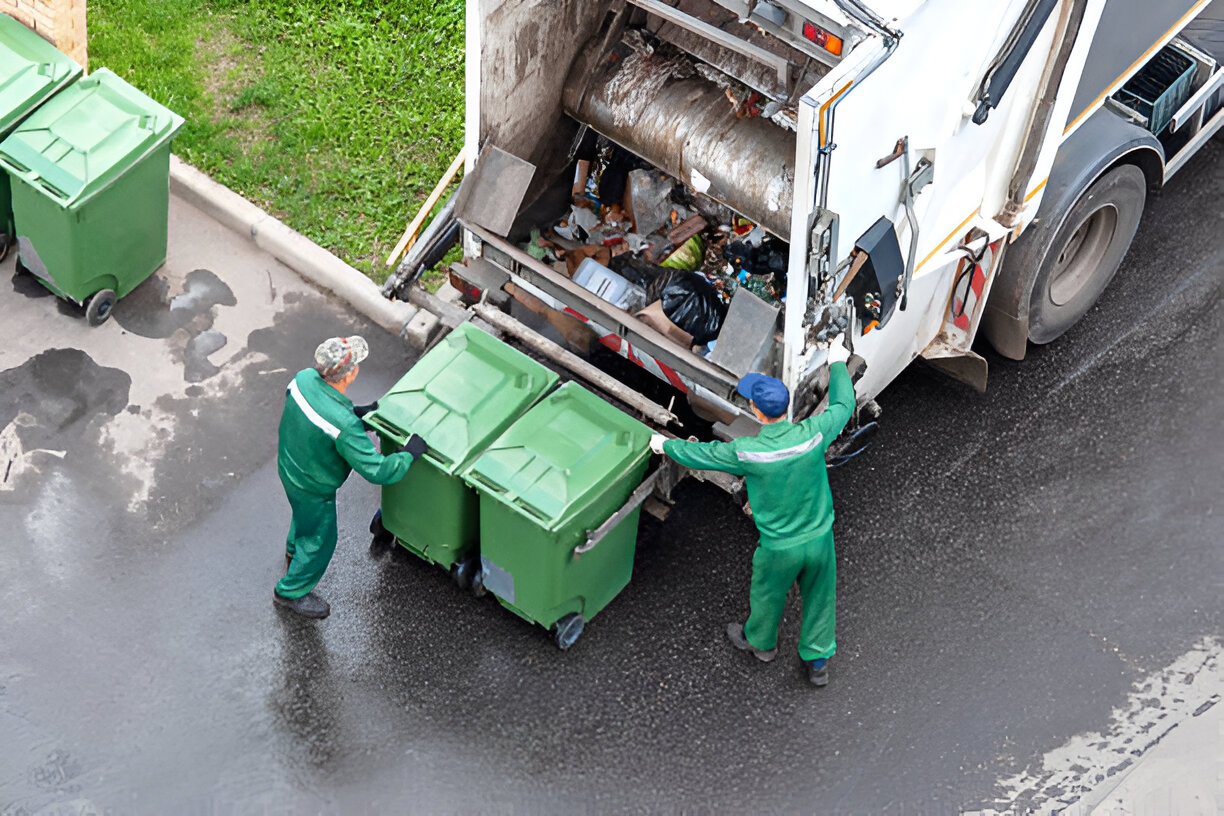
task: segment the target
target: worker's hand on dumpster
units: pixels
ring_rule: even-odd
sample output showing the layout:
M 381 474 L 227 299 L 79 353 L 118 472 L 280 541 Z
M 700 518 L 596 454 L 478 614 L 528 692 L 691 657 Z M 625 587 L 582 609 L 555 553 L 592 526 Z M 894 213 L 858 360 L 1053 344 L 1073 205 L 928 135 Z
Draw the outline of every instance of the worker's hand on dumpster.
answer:
M 365 405 L 354 406 L 354 413 L 358 418 L 362 418 L 367 414 L 377 409 L 379 404 L 377 400 Z
M 652 451 L 657 454 L 664 454 L 664 443 L 667 437 L 661 434 L 652 434 L 649 445 Z
M 852 353 L 845 345 L 845 337 L 844 333 L 837 336 L 830 344 L 827 361 L 830 366 L 837 362 L 847 362 Z
M 411 455 L 414 461 L 426 452 L 428 445 L 422 437 L 414 433 L 407 441 L 404 446 L 403 450 Z

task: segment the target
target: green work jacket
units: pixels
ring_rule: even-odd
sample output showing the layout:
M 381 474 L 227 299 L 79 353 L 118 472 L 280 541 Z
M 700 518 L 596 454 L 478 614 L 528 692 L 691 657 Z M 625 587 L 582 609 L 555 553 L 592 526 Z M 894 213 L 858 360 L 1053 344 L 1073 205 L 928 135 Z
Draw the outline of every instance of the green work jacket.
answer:
M 290 383 L 279 429 L 278 470 L 283 481 L 303 491 L 319 494 L 334 494 L 353 469 L 374 484 L 391 484 L 403 478 L 412 462 L 411 455 L 402 451 L 382 457 L 367 435 L 362 421 L 355 415 L 352 402 L 328 383 L 312 368 L 298 373 Z
M 847 423 L 855 406 L 854 387 L 845 365 L 839 362 L 831 365 L 828 406 L 824 412 L 797 423 L 784 420 L 764 425 L 757 435 L 741 437 L 732 441 L 703 443 L 669 439 L 664 444 L 665 453 L 684 466 L 695 469 L 715 470 L 743 476 L 754 520 L 759 531 L 761 546 L 776 548 L 806 542 L 829 531 L 835 517 L 825 463 L 825 452 Z

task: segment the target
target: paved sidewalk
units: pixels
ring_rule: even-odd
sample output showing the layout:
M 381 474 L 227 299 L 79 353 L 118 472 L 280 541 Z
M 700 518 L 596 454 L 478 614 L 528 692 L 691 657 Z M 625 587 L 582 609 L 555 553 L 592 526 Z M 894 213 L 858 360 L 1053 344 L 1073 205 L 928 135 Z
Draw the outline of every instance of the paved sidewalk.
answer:
M 1091 816 L 1212 816 L 1224 812 L 1224 701 L 1217 700 L 1207 710 L 1176 726 L 1122 775 L 1116 785 L 1087 813 Z

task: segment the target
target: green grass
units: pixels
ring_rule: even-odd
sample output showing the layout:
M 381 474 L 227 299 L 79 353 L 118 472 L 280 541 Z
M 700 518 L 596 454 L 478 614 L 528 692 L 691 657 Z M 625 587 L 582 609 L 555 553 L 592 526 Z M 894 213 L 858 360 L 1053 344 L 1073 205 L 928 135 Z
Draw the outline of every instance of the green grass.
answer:
M 188 120 L 173 146 L 175 153 L 381 283 L 386 277 L 385 257 L 463 143 L 463 0 L 88 0 L 90 69 L 106 66 Z

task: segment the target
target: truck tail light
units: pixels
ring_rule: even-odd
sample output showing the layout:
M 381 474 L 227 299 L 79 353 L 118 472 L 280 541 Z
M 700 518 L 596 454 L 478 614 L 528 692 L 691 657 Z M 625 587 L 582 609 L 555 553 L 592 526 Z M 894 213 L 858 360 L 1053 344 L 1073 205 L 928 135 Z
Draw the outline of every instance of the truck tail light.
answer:
M 805 21 L 802 28 L 802 32 L 804 37 L 835 56 L 840 56 L 843 48 L 843 43 L 842 39 L 819 27 L 810 22 Z
M 463 297 L 474 303 L 479 301 L 483 293 L 480 288 L 462 278 L 453 270 L 448 270 L 448 279 L 451 286 L 460 292 Z

